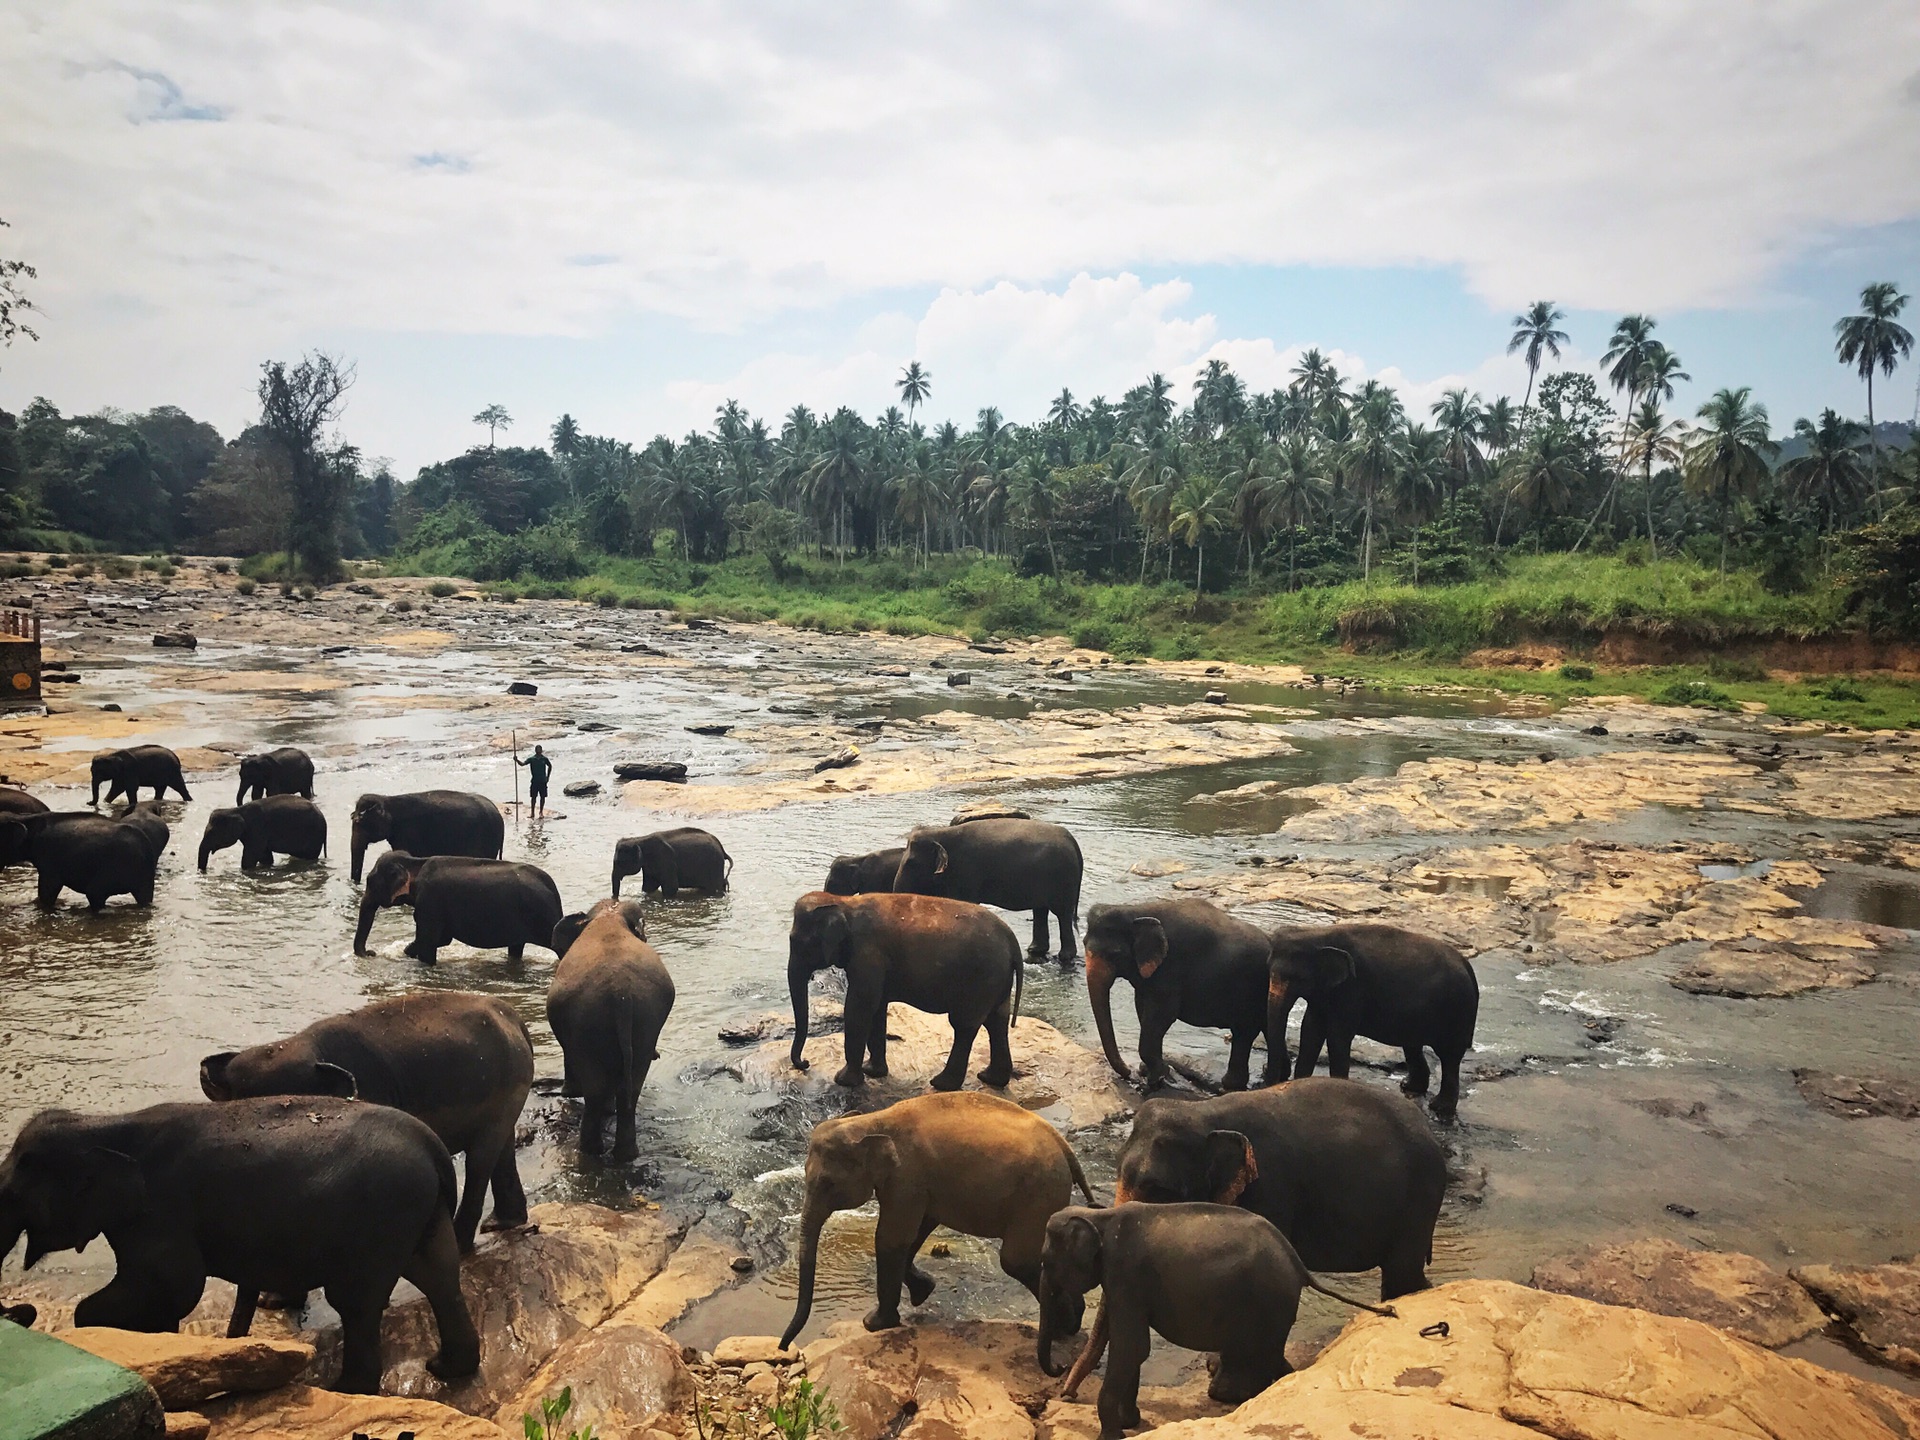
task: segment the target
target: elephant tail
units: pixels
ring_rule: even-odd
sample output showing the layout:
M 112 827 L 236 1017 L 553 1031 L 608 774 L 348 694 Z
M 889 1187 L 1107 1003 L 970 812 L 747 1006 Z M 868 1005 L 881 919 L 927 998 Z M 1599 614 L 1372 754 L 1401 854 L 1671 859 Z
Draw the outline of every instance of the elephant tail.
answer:
M 1099 1202 L 1095 1199 L 1076 1154 L 1069 1142 L 1056 1131 L 1056 1136 L 1059 1140 L 1068 1163 L 1073 1182 L 1078 1185 L 1089 1206 L 1098 1208 Z
M 1390 1318 L 1397 1318 L 1397 1312 L 1391 1305 L 1376 1305 L 1351 1297 L 1324 1285 L 1309 1273 L 1305 1275 L 1304 1282 L 1307 1287 L 1352 1307 Z
M 621 1057 L 621 1074 L 623 1095 L 636 1095 L 638 1088 L 635 1084 L 635 1058 L 633 1036 L 633 996 L 623 993 L 617 997 L 613 1006 L 615 1026 Z
M 1010 1027 L 1018 1021 L 1023 994 L 1025 964 L 1015 941 L 1013 967 L 1014 973 L 1014 987 L 1012 1008 L 1009 1023 Z

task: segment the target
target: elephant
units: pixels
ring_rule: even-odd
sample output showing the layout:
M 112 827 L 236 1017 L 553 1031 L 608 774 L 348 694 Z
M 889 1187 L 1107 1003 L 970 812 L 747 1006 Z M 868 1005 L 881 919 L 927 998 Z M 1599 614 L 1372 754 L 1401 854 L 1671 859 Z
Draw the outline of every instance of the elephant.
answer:
M 352 816 L 350 877 L 356 883 L 361 880 L 365 852 L 370 844 L 384 839 L 393 848 L 422 858 L 443 855 L 498 859 L 504 851 L 504 820 L 498 806 L 484 796 L 458 791 L 436 790 L 396 795 L 364 794 L 356 801 Z
M 1083 870 L 1081 851 L 1071 832 L 1061 826 L 1035 820 L 994 817 L 970 820 L 958 825 L 917 829 L 911 834 L 892 887 L 895 892 L 925 894 L 1033 913 L 1033 938 L 1028 955 L 1043 959 L 1048 951 L 1048 913 L 1055 915 L 1061 931 L 1061 962 L 1075 957 L 1075 929 Z
M 1087 1290 L 1100 1286 L 1103 1300 L 1095 1331 L 1061 1394 L 1070 1399 L 1097 1358 L 1095 1342 L 1108 1337 L 1113 1351 L 1098 1401 L 1101 1440 L 1118 1440 L 1126 1428 L 1142 1424 L 1137 1405 L 1140 1374 L 1155 1332 L 1175 1345 L 1220 1356 L 1207 1394 L 1220 1404 L 1241 1405 L 1293 1370 L 1284 1353 L 1302 1289 L 1309 1288 L 1360 1309 L 1394 1317 L 1393 1307 L 1370 1305 L 1325 1286 L 1311 1275 L 1285 1236 L 1267 1218 L 1236 1207 L 1203 1203 L 1129 1204 L 1108 1208 L 1064 1207 L 1051 1216 L 1044 1231 L 1037 1358 L 1044 1373 L 1058 1376 L 1064 1368 L 1052 1359 L 1054 1340 L 1072 1329 Z
M 15 817 L 48 813 L 51 809 L 45 803 L 24 790 L 12 787 L 0 786 L 0 816 Z
M 155 801 L 160 800 L 168 789 L 177 790 L 183 800 L 190 800 L 179 759 L 172 750 L 160 745 L 142 745 L 97 753 L 91 761 L 91 804 L 98 805 L 102 783 L 108 784 L 107 800 L 109 804 L 122 796 L 136 803 L 140 788 L 151 787 L 155 792 Z
M 1144 1084 L 1149 1090 L 1166 1082 L 1163 1040 L 1174 1021 L 1231 1032 L 1230 1055 L 1222 1086 L 1230 1092 L 1248 1087 L 1251 1047 L 1266 1026 L 1269 941 L 1265 933 L 1204 900 L 1189 898 L 1092 907 L 1086 920 L 1086 975 L 1090 1004 L 1107 1061 L 1123 1080 L 1131 1077 L 1114 1038 L 1110 994 L 1117 977 L 1133 986 Z M 1284 1060 L 1276 1070 L 1270 1054 L 1266 1079 L 1285 1079 Z
M 1424 1050 L 1431 1046 L 1441 1062 L 1441 1084 L 1431 1108 L 1434 1117 L 1450 1121 L 1457 1113 L 1462 1058 L 1472 1048 L 1479 997 L 1476 973 L 1464 954 L 1445 942 L 1401 927 L 1369 923 L 1314 927 L 1283 927 L 1272 932 L 1267 1029 L 1269 1059 L 1283 1074 L 1286 1066 L 1286 1025 L 1296 997 L 1306 999 L 1295 1077 L 1312 1075 L 1324 1039 L 1332 1076 L 1347 1076 L 1351 1041 L 1357 1035 L 1402 1048 L 1409 1068 L 1402 1091 L 1415 1098 L 1426 1095 L 1430 1076 Z
M 72 889 L 86 897 L 91 910 L 100 911 L 114 894 L 130 894 L 140 907 L 152 904 L 159 859 L 170 839 L 169 826 L 152 810 L 141 804 L 118 816 L 103 816 L 88 812 L 50 812 L 0 821 L 0 865 L 33 863 L 38 875 L 37 904 L 52 909 L 64 889 Z
M 893 893 L 844 897 L 813 891 L 796 901 L 789 940 L 788 982 L 796 1029 L 789 1058 L 795 1069 L 809 1068 L 802 1052 L 809 1034 L 808 982 L 813 974 L 828 967 L 843 968 L 848 979 L 844 1010 L 845 1066 L 833 1077 L 837 1085 L 858 1089 L 867 1076 L 886 1077 L 886 1011 L 891 1001 L 949 1016 L 955 1037 L 947 1065 L 930 1081 L 935 1091 L 959 1090 L 974 1041 L 983 1023 L 989 1033 L 990 1061 L 978 1077 L 983 1084 L 1003 1088 L 1013 1077 L 1008 1031 L 1018 1012 L 1023 975 L 1017 938 L 1005 923 L 978 905 L 935 897 Z
M 211 853 L 237 844 L 241 846 L 240 868 L 271 867 L 276 854 L 287 854 L 303 860 L 317 861 L 325 851 L 327 827 L 323 813 L 309 800 L 293 794 L 279 794 L 233 807 L 218 808 L 210 813 L 198 852 L 198 869 L 205 873 Z
M 436 964 L 438 948 L 455 940 L 481 949 L 506 948 L 510 962 L 520 962 L 527 944 L 548 946 L 564 911 L 557 885 L 544 870 L 527 863 L 459 856 L 420 857 L 392 849 L 378 859 L 363 891 L 355 937 L 355 953 L 362 956 L 378 909 L 407 904 L 414 910 L 415 936 L 404 953 L 428 965 Z
M 505 999 L 471 993 L 430 991 L 381 1000 L 351 1012 L 322 1019 L 285 1040 L 207 1056 L 200 1064 L 200 1087 L 210 1100 L 221 1102 L 280 1095 L 328 1095 L 401 1109 L 426 1124 L 451 1154 L 465 1154 L 465 1187 L 452 1224 L 461 1253 L 472 1250 L 489 1184 L 494 1201 L 493 1229 L 525 1225 L 528 1206 L 517 1169 L 514 1137 L 534 1076 L 534 1054 L 525 1024 Z
M 552 933 L 552 947 L 560 957 L 546 997 L 546 1016 L 564 1055 L 563 1094 L 582 1098 L 581 1154 L 601 1154 L 608 1113 L 615 1118 L 614 1162 L 624 1163 L 637 1158 L 636 1117 L 638 1097 L 657 1052 L 658 1039 L 675 1001 L 674 983 L 659 953 L 647 941 L 642 909 L 636 902 L 602 899 L 589 910 L 563 916 Z
M 858 855 L 837 856 L 832 861 L 824 889 L 829 894 L 844 896 L 872 893 L 887 893 L 893 890 L 895 877 L 906 852 L 904 847 L 895 847 Z
M 1346 1273 L 1380 1267 L 1382 1301 L 1425 1288 L 1433 1235 L 1446 1183 L 1446 1155 L 1419 1109 L 1403 1099 L 1351 1080 L 1311 1077 L 1264 1089 L 1200 1100 L 1151 1099 L 1142 1104 L 1119 1159 L 1115 1201 L 1236 1203 L 1273 1221 L 1311 1270 Z
M 612 871 L 612 897 L 618 899 L 623 879 L 640 872 L 645 893 L 659 892 L 665 898 L 674 898 L 682 887 L 718 895 L 728 889 L 732 860 L 717 837 L 697 828 L 683 827 L 623 839 L 616 843 Z
M 63 1110 L 42 1111 L 25 1123 L 0 1167 L 0 1257 L 25 1233 L 27 1267 L 54 1250 L 81 1249 L 103 1233 L 115 1252 L 115 1278 L 77 1304 L 75 1325 L 169 1333 L 197 1306 L 209 1275 L 232 1281 L 245 1297 L 263 1290 L 296 1295 L 320 1287 L 342 1320 L 343 1362 L 338 1389 L 376 1393 L 382 1376 L 380 1322 L 396 1283 L 404 1276 L 426 1295 L 436 1320 L 441 1347 L 427 1368 L 446 1382 L 475 1374 L 481 1345 L 460 1289 L 459 1252 L 452 1222 L 456 1180 L 448 1151 L 423 1122 L 396 1109 L 317 1096 L 244 1099 L 220 1105 L 164 1104 L 122 1115 L 90 1117 Z
M 282 747 L 268 752 L 251 754 L 241 758 L 235 804 L 239 805 L 248 800 L 283 795 L 296 795 L 312 800 L 314 764 L 306 752 L 294 747 Z
M 780 1345 L 787 1349 L 810 1316 L 820 1233 L 832 1212 L 856 1209 L 878 1196 L 879 1214 L 875 1234 L 877 1306 L 863 1321 L 869 1332 L 900 1325 L 899 1298 L 903 1281 L 914 1305 L 925 1304 L 935 1282 L 912 1262 L 936 1225 L 970 1235 L 1001 1240 L 1000 1268 L 1039 1298 L 1041 1244 L 1049 1216 L 1071 1202 L 1075 1185 L 1092 1205 L 1093 1197 L 1073 1149 L 1051 1124 L 1010 1101 L 976 1092 L 928 1094 L 905 1099 L 875 1113 L 825 1120 L 813 1128 L 806 1158 L 797 1305 Z

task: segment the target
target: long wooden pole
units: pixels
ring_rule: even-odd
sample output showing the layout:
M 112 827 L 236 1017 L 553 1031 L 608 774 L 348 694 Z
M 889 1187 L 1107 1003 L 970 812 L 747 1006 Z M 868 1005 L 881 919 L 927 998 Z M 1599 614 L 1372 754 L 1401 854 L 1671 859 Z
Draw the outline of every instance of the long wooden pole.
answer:
M 519 761 L 517 747 L 517 730 L 510 730 L 510 739 L 512 744 L 514 791 L 514 806 L 516 825 L 520 818 L 520 807 L 518 777 Z

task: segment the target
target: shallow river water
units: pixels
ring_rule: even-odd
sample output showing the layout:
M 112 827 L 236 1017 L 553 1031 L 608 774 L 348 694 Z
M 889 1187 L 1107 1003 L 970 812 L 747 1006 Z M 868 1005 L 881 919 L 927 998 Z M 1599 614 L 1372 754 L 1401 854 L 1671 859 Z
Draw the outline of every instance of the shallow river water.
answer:
M 60 700 L 161 716 L 140 737 L 180 747 L 301 745 L 313 753 L 334 844 L 326 862 L 243 876 L 231 849 L 199 875 L 193 859 L 207 810 L 232 801 L 233 772 L 193 775 L 194 801 L 166 807 L 174 832 L 150 911 L 118 901 L 96 918 L 72 895 L 51 915 L 32 906 L 31 871 L 0 871 L 0 1145 L 42 1106 L 113 1110 L 165 1099 L 196 1099 L 200 1056 L 274 1038 L 368 999 L 431 985 L 507 995 L 533 1030 L 542 1078 L 561 1068 L 542 1010 L 552 957 L 536 949 L 520 967 L 454 946 L 430 972 L 402 956 L 411 914 L 384 912 L 368 960 L 350 953 L 357 891 L 348 878 L 348 814 L 358 793 L 448 787 L 512 797 L 508 725 L 546 744 L 556 763 L 552 817 L 508 822 L 506 856 L 545 866 L 574 910 L 605 894 L 614 840 L 666 824 L 697 823 L 718 833 L 737 862 L 729 895 L 649 904 L 649 933 L 673 972 L 679 996 L 642 1101 L 642 1161 L 620 1169 L 578 1159 L 557 1097 L 535 1090 L 521 1163 L 532 1199 L 657 1200 L 735 1230 L 765 1262 L 756 1278 L 695 1308 L 677 1332 L 703 1346 L 727 1331 L 778 1331 L 793 1299 L 784 1246 L 808 1120 L 728 1075 L 720 1028 L 784 1006 L 785 936 L 793 898 L 820 883 L 832 855 L 895 843 L 913 824 L 940 821 L 979 790 L 845 798 L 693 821 L 624 804 L 609 767 L 630 754 L 686 759 L 696 785 L 736 773 L 755 757 L 743 744 L 687 733 L 690 724 L 763 722 L 796 705 L 851 721 L 953 708 L 1016 716 L 1032 708 L 1032 673 L 1010 657 L 979 657 L 972 686 L 951 691 L 937 672 L 877 679 L 868 642 L 761 629 L 690 634 L 657 618 L 528 605 L 459 616 L 460 638 L 446 649 L 320 656 L 312 649 L 207 641 L 185 658 L 86 636 L 74 642 L 86 679 Z M 1864 1074 L 1911 1074 L 1920 996 L 1911 946 L 1882 952 L 1882 982 L 1775 1002 L 1693 996 L 1666 984 L 1673 963 L 1659 956 L 1608 966 L 1536 965 L 1503 950 L 1477 960 L 1484 1001 L 1471 1073 L 1514 1073 L 1472 1084 L 1447 1139 L 1458 1172 L 1431 1267 L 1435 1280 L 1474 1275 L 1525 1278 L 1534 1262 L 1596 1240 L 1654 1233 L 1752 1252 L 1781 1268 L 1804 1260 L 1875 1261 L 1916 1249 L 1920 1124 L 1843 1119 L 1812 1109 L 1794 1089 L 1794 1067 Z M 1226 685 L 1236 699 L 1312 712 L 1282 719 L 1298 753 L 1261 761 L 993 793 L 1076 832 L 1088 862 L 1083 904 L 1159 893 L 1166 883 L 1129 874 L 1136 861 L 1168 859 L 1216 871 L 1274 847 L 1288 801 L 1230 809 L 1185 801 L 1252 780 L 1345 781 L 1433 755 L 1590 754 L 1598 744 L 1542 712 L 1485 700 Z M 1029 1313 L 1031 1306 L 977 1244 L 954 1239 L 928 1314 Z M 871 1305 L 871 1256 L 857 1215 L 830 1229 L 812 1332 Z M 1794 830 L 1743 817 L 1656 811 L 1633 822 L 1633 839 L 1727 837 L 1776 859 L 1794 855 Z M 1920 924 L 1913 887 L 1894 871 L 1843 874 L 1821 904 L 1884 923 Z M 1110 706 L 1199 699 L 1195 682 L 1112 666 L 1054 704 Z M 1081 975 L 1047 963 L 1027 970 L 1024 1010 L 1095 1043 Z M 650 669 L 601 664 L 605 649 L 641 633 L 673 651 L 675 663 Z M 1123 1125 L 1074 1136 L 1097 1186 L 1108 1180 Z M 1225 1044 L 1182 1027 L 1168 1048 L 1200 1070 L 1219 1074 Z M 111 1266 L 102 1245 L 52 1260 L 79 1281 Z M 494 703 L 510 679 L 537 679 L 541 695 L 514 713 Z M 1302 1330 L 1333 1328 L 1343 1316 L 1316 1296 Z M 607 785 L 598 798 L 562 799 L 560 785 L 588 777 Z M 83 788 L 35 787 L 59 809 L 85 804 Z M 1131 1054 L 1130 1001 L 1118 988 L 1123 1050 Z M 303 691 L 300 675 L 353 683 Z M 0 1294 L 19 1275 L 17 1255 L 0 1272 Z M 191 682 L 236 671 L 231 689 Z

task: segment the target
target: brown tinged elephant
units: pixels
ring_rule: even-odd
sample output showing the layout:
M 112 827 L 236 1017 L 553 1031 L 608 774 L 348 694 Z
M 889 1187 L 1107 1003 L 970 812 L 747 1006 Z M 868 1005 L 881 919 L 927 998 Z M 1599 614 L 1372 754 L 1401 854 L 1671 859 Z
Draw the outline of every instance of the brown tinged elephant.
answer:
M 935 1281 L 912 1262 L 937 1225 L 1001 1243 L 1000 1268 L 1039 1298 L 1041 1244 L 1049 1216 L 1071 1202 L 1075 1185 L 1091 1205 L 1093 1198 L 1073 1149 L 1052 1125 L 1013 1102 L 974 1091 L 910 1097 L 875 1113 L 823 1121 L 812 1130 L 806 1160 L 796 1310 L 780 1342 L 787 1349 L 806 1324 L 811 1310 L 821 1230 L 832 1213 L 859 1208 L 877 1196 L 880 1208 L 875 1234 L 877 1306 L 862 1322 L 870 1332 L 900 1325 L 899 1300 L 903 1282 L 914 1305 L 925 1304 Z M 1068 1330 L 1078 1329 L 1077 1311 Z
M 1033 914 L 1033 938 L 1028 955 L 1043 959 L 1048 953 L 1048 913 L 1057 919 L 1061 935 L 1061 961 L 1075 958 L 1075 930 L 1083 870 L 1081 851 L 1071 832 L 1059 825 L 1028 819 L 984 818 L 953 825 L 917 830 L 910 836 L 892 887 L 896 892 L 932 895 Z
M 357 800 L 352 814 L 351 877 L 357 883 L 361 878 L 365 853 L 372 843 L 385 840 L 391 848 L 420 857 L 448 855 L 498 859 L 504 846 L 504 820 L 498 806 L 485 796 L 447 789 L 396 795 L 365 794 Z
M 179 759 L 172 750 L 160 745 L 142 745 L 98 753 L 91 761 L 91 804 L 99 804 L 101 785 L 108 785 L 107 803 L 123 797 L 137 803 L 139 789 L 152 787 L 155 801 L 162 799 L 167 790 L 177 790 L 182 800 L 190 800 Z
M 323 812 L 309 800 L 293 794 L 281 794 L 237 806 L 216 809 L 210 813 L 198 852 L 198 870 L 206 872 L 211 853 L 237 844 L 241 846 L 241 870 L 272 866 L 278 853 L 316 862 L 325 853 L 327 826 Z
M 112 896 L 128 893 L 140 907 L 152 904 L 159 860 L 170 839 L 170 827 L 145 803 L 117 816 L 104 816 L 85 811 L 46 813 L 0 820 L 0 866 L 30 863 L 37 869 L 37 903 L 44 908 L 53 908 L 66 888 L 84 895 L 91 910 L 100 911 Z
M 1008 1030 L 1017 1015 L 1023 973 L 1017 939 L 1003 921 L 978 905 L 909 893 L 838 897 L 815 891 L 796 901 L 789 939 L 788 983 L 796 1027 L 789 1058 L 796 1069 L 809 1068 L 803 1053 L 809 1026 L 808 986 L 812 975 L 825 968 L 841 968 L 847 977 L 844 1017 L 845 1062 L 834 1083 L 857 1088 L 870 1076 L 886 1077 L 886 1012 L 895 1000 L 927 1012 L 948 1014 L 955 1038 L 947 1064 L 930 1082 L 937 1091 L 960 1089 L 972 1047 L 982 1025 L 988 1029 L 991 1061 L 978 1077 L 984 1085 L 1003 1088 L 1013 1076 Z
M 894 881 L 906 852 L 904 847 L 893 847 L 860 855 L 837 856 L 831 862 L 828 876 L 823 888 L 829 894 L 844 896 L 872 893 L 888 893 L 894 889 Z
M 1285 1236 L 1263 1217 L 1240 1208 L 1202 1203 L 1159 1205 L 1123 1204 L 1108 1208 L 1067 1207 L 1056 1212 L 1045 1225 L 1037 1363 L 1049 1376 L 1062 1373 L 1051 1354 L 1056 1337 L 1070 1332 L 1087 1292 L 1098 1286 L 1103 1295 L 1094 1340 L 1105 1332 L 1112 1352 L 1098 1400 L 1101 1440 L 1113 1440 L 1142 1423 L 1137 1406 L 1140 1373 L 1156 1333 L 1174 1345 L 1220 1357 L 1207 1394 L 1217 1402 L 1238 1406 L 1292 1371 L 1284 1352 L 1303 1289 L 1311 1289 L 1360 1309 L 1392 1317 L 1393 1308 L 1366 1304 L 1323 1285 L 1310 1274 Z M 1063 1389 L 1062 1399 L 1071 1399 L 1092 1363 L 1091 1343 Z
M 1230 1032 L 1230 1053 L 1222 1088 L 1231 1091 L 1248 1087 L 1251 1047 L 1267 1025 L 1269 940 L 1263 931 L 1198 898 L 1093 906 L 1086 921 L 1086 975 L 1090 1004 L 1104 1052 L 1112 1069 L 1124 1080 L 1131 1076 L 1116 1044 L 1111 1011 L 1111 990 L 1117 978 L 1133 987 L 1144 1086 L 1150 1089 L 1166 1083 L 1163 1039 L 1174 1022 Z M 1269 1056 L 1266 1080 L 1285 1079 L 1284 1059 L 1277 1067 Z
M 201 1089 L 217 1103 L 273 1095 L 329 1095 L 400 1109 L 427 1124 L 450 1154 L 465 1156 L 465 1188 L 452 1221 L 461 1252 L 472 1249 L 489 1187 L 493 1198 L 492 1229 L 524 1225 L 528 1207 L 517 1168 L 513 1136 L 534 1076 L 534 1053 L 525 1024 L 506 1000 L 478 994 L 428 991 L 378 1001 L 354 1011 L 322 1019 L 287 1039 L 205 1057 L 200 1066 Z
M 306 752 L 295 747 L 281 747 L 271 751 L 247 755 L 241 759 L 235 804 L 240 805 L 248 800 L 281 795 L 296 795 L 312 800 L 314 764 Z
M 1472 1048 L 1479 996 L 1476 972 L 1461 951 L 1439 939 L 1396 926 L 1369 923 L 1314 927 L 1282 927 L 1272 932 L 1267 1029 L 1269 1059 L 1285 1073 L 1287 1018 L 1297 998 L 1306 1000 L 1295 1077 L 1312 1075 L 1324 1041 L 1332 1076 L 1348 1075 L 1352 1039 L 1358 1035 L 1402 1049 L 1409 1068 L 1402 1090 L 1411 1097 L 1425 1096 L 1431 1078 L 1424 1051 L 1431 1047 L 1441 1062 L 1441 1083 L 1431 1108 L 1434 1117 L 1450 1121 L 1457 1112 L 1463 1056 Z
M 733 860 L 719 840 L 708 832 L 694 827 L 681 827 L 623 839 L 616 843 L 612 871 L 612 896 L 617 899 L 624 879 L 636 873 L 643 875 L 643 893 L 658 893 L 665 898 L 674 898 L 682 888 L 715 894 L 727 891 Z
M 510 962 L 520 962 L 527 944 L 549 946 L 564 909 L 557 886 L 546 871 L 527 863 L 459 856 L 418 857 L 390 850 L 377 861 L 364 890 L 356 934 L 356 952 L 363 955 L 375 912 L 381 908 L 408 904 L 414 911 L 415 936 L 404 953 L 427 965 L 435 965 L 439 948 L 455 941 L 480 949 L 505 948 Z
M 551 943 L 560 957 L 546 997 L 548 1021 L 564 1055 L 563 1094 L 582 1098 L 581 1150 L 585 1156 L 602 1153 L 607 1115 L 615 1119 L 614 1161 L 624 1163 L 638 1157 L 636 1105 L 676 996 L 673 981 L 659 953 L 647 942 L 643 915 L 637 903 L 606 898 L 586 912 L 566 915 L 555 927 Z
M 51 807 L 24 790 L 13 787 L 0 786 L 0 817 L 15 817 L 48 813 Z
M 115 1253 L 116 1275 L 75 1307 L 75 1324 L 154 1332 L 172 1332 L 198 1303 L 209 1275 L 233 1282 L 244 1296 L 264 1291 L 299 1295 L 318 1287 L 341 1317 L 343 1362 L 337 1389 L 373 1394 L 382 1381 L 381 1320 L 397 1282 L 404 1277 L 424 1292 L 434 1314 L 441 1345 L 427 1369 L 445 1381 L 475 1374 L 481 1347 L 460 1288 L 459 1252 L 452 1221 L 456 1180 L 447 1150 L 424 1123 L 396 1109 L 315 1096 L 237 1100 L 227 1104 L 165 1104 L 122 1115 L 91 1117 L 60 1110 L 43 1111 L 26 1122 L 0 1166 L 0 1258 L 25 1231 L 27 1267 L 53 1251 L 83 1248 L 103 1234 Z

